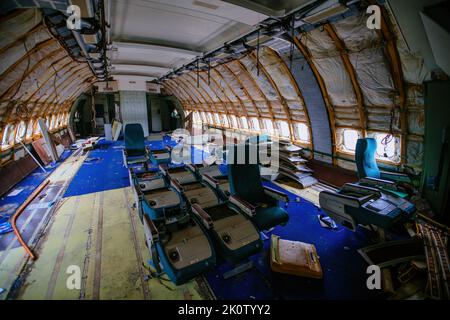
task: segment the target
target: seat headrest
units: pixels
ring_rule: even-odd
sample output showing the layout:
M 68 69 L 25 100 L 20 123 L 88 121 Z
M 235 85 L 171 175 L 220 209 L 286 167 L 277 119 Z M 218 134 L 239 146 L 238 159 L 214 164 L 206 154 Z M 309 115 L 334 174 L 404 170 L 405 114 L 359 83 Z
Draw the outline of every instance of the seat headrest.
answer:
M 378 178 L 380 177 L 380 172 L 377 165 L 375 157 L 377 148 L 377 144 L 375 138 L 362 138 L 357 140 L 355 151 L 355 160 L 358 172 L 358 176 L 360 179 L 365 177 Z

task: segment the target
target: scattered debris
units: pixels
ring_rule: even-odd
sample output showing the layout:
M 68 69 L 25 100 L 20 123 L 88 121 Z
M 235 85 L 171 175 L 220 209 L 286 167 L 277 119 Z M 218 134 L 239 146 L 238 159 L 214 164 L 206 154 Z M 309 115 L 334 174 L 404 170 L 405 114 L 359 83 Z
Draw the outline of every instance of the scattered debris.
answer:
M 306 166 L 308 160 L 304 158 L 302 152 L 302 148 L 293 144 L 289 141 L 279 140 L 279 171 L 281 175 L 292 179 L 300 184 L 302 188 L 306 188 L 316 184 L 318 180 L 312 176 L 313 170 Z
M 428 270 L 428 280 L 427 291 L 430 297 L 437 299 L 444 299 L 442 300 L 450 299 L 450 270 L 449 255 L 447 247 L 448 235 L 445 233 L 430 225 L 424 224 L 418 224 L 418 229 L 423 239 L 423 243 L 425 250 L 426 262 Z
M 24 189 L 22 188 L 16 188 L 7 195 L 9 197 L 11 197 L 19 195 Z
M 377 265 L 381 268 L 393 266 L 402 263 L 424 258 L 424 253 L 422 240 L 416 237 L 405 240 L 383 242 L 370 246 L 359 249 L 358 251 L 363 257 L 369 265 Z
M 336 223 L 329 217 L 323 214 L 321 214 L 317 216 L 320 224 L 323 228 L 333 229 L 337 229 L 338 227 Z

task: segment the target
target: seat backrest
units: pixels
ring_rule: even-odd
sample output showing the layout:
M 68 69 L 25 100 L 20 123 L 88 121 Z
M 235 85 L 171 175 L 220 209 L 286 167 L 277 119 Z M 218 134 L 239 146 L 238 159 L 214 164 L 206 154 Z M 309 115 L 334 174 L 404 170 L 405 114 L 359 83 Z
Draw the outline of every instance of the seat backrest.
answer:
M 261 179 L 259 164 L 255 163 L 249 161 L 249 149 L 248 144 L 236 146 L 235 145 L 233 153 L 235 162 L 228 164 L 228 176 L 230 187 L 230 192 L 232 195 L 236 195 L 251 203 L 256 203 L 263 202 L 265 198 L 264 190 Z M 237 161 L 239 152 L 245 152 L 245 161 Z
M 141 124 L 137 123 L 129 123 L 131 124 L 126 124 L 124 132 L 125 144 L 125 148 L 129 156 L 140 156 L 145 154 L 145 141 L 144 132 Z
M 380 178 L 380 171 L 376 162 L 375 154 L 377 147 L 376 140 L 373 138 L 362 138 L 357 141 L 355 152 L 355 160 L 357 168 L 358 174 L 359 179 L 367 177 L 374 178 Z

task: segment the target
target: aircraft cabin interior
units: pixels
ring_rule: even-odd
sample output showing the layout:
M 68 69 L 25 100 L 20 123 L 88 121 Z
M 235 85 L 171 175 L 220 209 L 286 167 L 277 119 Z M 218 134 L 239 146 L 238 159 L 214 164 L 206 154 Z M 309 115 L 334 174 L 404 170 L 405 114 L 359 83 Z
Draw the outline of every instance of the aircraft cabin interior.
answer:
M 1 0 L 0 21 L 0 300 L 175 300 L 183 306 L 177 313 L 204 312 L 188 304 L 222 301 L 329 300 L 450 300 L 449 234 L 450 230 L 450 1 L 437 0 Z

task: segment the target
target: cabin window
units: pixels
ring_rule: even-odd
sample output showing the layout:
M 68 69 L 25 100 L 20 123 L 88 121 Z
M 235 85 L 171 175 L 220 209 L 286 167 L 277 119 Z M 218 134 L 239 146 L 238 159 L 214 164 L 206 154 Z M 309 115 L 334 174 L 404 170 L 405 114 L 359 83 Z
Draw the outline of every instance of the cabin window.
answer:
M 214 113 L 214 118 L 215 124 L 216 124 L 220 126 L 222 126 L 219 115 L 220 114 Z
M 1 148 L 4 149 L 8 148 L 9 147 L 13 144 L 15 130 L 14 129 L 14 125 L 8 124 L 4 129 Z
M 64 124 L 65 115 L 63 114 L 59 114 L 57 117 L 57 127 L 59 128 L 63 126 Z
M 55 119 L 55 115 L 51 115 L 53 116 L 50 116 L 50 122 L 49 129 L 55 129 L 56 125 L 55 127 L 56 122 Z
M 204 123 L 206 122 L 206 117 L 204 112 L 202 111 L 203 112 L 199 112 L 201 122 Z
M 251 125 L 253 130 L 260 131 L 260 127 L 259 120 L 258 118 L 253 118 L 249 119 L 251 120 Z
M 201 128 L 201 125 L 202 121 L 201 121 L 199 112 L 195 111 L 193 111 L 192 116 L 193 127 L 196 128 Z
M 300 141 L 305 143 L 309 143 L 310 139 L 310 134 L 309 129 L 307 125 L 303 123 L 297 123 L 295 124 L 294 125 L 294 134 L 296 135 L 296 139 Z
M 46 118 L 45 124 L 46 124 L 47 129 L 50 129 L 50 126 L 51 118 L 49 114 Z
M 229 127 L 229 122 L 227 117 L 226 114 L 221 114 L 221 119 L 224 126 L 225 127 Z
M 54 128 L 60 128 L 61 124 L 61 114 L 57 114 L 56 116 L 55 114 L 55 119 Z
M 35 122 L 32 120 L 31 120 L 28 122 L 26 134 L 26 139 L 31 139 L 33 135 L 34 130 L 34 126 Z
M 206 115 L 207 121 L 205 121 L 209 124 L 213 124 L 214 123 L 213 120 L 211 113 L 207 112 L 209 113 L 206 113 Z
M 274 133 L 274 129 L 273 124 L 271 119 L 264 119 L 263 121 L 265 128 L 266 129 L 268 134 L 273 135 Z
M 394 156 L 395 154 L 395 141 L 394 136 L 393 136 L 389 134 L 376 134 L 377 148 L 377 154 L 379 157 L 390 158 Z
M 16 133 L 15 142 L 18 143 L 23 140 L 24 137 L 26 132 L 26 125 L 24 121 L 21 121 L 18 125 Z
M 400 162 L 400 155 L 401 145 L 399 137 L 391 134 L 385 133 L 369 133 L 368 136 L 374 138 L 375 138 L 377 144 L 376 157 L 378 159 L 386 161 L 390 161 L 396 163 Z
M 241 116 L 240 121 L 242 128 L 247 130 L 249 129 L 248 125 L 248 121 L 246 117 L 242 117 Z
M 230 115 L 230 123 L 232 128 L 238 128 L 237 121 L 237 119 L 235 115 Z
M 196 110 L 193 114 L 193 122 L 196 123 L 200 123 L 203 121 L 201 121 L 199 113 Z
M 288 123 L 284 121 L 278 121 L 278 124 L 277 122 L 280 131 L 280 135 L 283 137 L 290 137 L 290 132 Z
M 360 138 L 359 135 L 358 131 L 350 129 L 344 129 L 342 133 L 342 139 L 344 150 L 350 152 L 354 152 L 356 148 L 356 144 L 358 139 Z
M 34 129 L 34 134 L 40 134 L 41 132 L 40 127 L 38 121 L 39 121 L 38 118 L 35 122 Z

